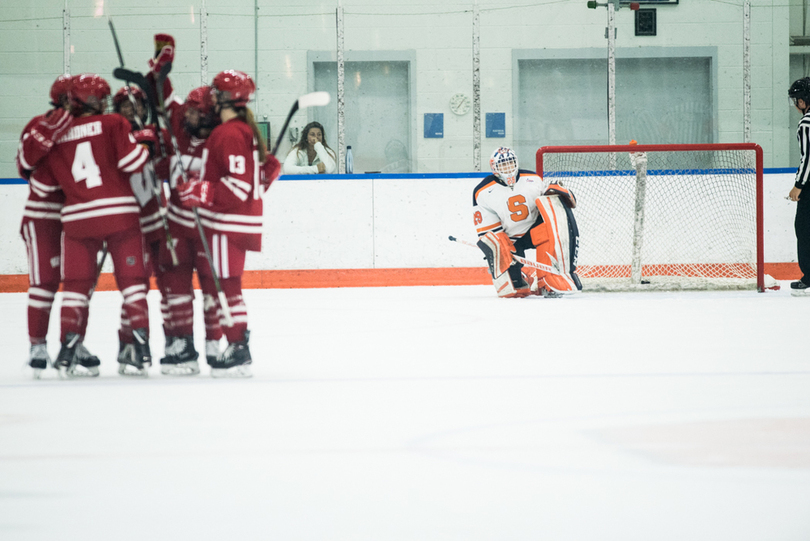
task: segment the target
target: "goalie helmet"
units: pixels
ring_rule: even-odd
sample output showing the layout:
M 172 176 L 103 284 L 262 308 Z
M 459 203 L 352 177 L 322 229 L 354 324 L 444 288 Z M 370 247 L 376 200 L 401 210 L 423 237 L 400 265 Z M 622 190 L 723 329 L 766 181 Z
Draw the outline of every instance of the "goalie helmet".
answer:
M 791 86 L 788 92 L 789 98 L 793 99 L 795 105 L 795 100 L 800 99 L 804 100 L 806 105 L 810 105 L 810 77 L 805 77 L 795 81 Z
M 62 107 L 64 98 L 67 98 L 73 76 L 63 74 L 57 77 L 50 90 L 50 96 L 51 104 L 55 107 Z
M 109 84 L 101 76 L 94 74 L 84 74 L 76 76 L 72 79 L 68 95 L 70 100 L 71 112 L 76 116 L 88 111 L 94 111 L 98 114 L 103 112 L 106 107 L 106 103 L 111 92 Z
M 244 72 L 233 70 L 226 70 L 218 74 L 214 79 L 212 85 L 212 92 L 217 93 L 217 100 L 219 105 L 228 105 L 234 107 L 246 107 L 248 103 L 252 98 L 256 88 L 252 79 Z
M 508 187 L 512 188 L 517 180 L 518 166 L 518 162 L 516 154 L 509 147 L 500 147 L 495 150 L 490 159 L 490 164 L 493 174 L 505 183 Z

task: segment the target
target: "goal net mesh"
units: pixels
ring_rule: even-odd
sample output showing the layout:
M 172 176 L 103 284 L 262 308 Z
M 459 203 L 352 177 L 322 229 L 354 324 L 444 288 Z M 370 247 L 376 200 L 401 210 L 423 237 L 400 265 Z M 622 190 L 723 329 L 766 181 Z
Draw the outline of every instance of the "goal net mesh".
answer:
M 655 145 L 600 147 L 543 147 L 537 153 L 537 169 L 547 181 L 560 183 L 572 190 L 578 202 L 574 214 L 580 231 L 577 272 L 586 290 L 744 289 L 758 287 L 758 243 L 758 195 L 761 191 L 761 149 L 756 145 Z

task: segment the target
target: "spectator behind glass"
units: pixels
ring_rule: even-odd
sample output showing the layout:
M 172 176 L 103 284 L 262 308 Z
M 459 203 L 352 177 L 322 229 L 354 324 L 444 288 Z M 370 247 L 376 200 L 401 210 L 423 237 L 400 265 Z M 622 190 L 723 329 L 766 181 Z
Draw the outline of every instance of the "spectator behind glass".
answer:
M 323 173 L 330 174 L 336 172 L 336 153 L 326 144 L 323 127 L 319 122 L 311 122 L 303 129 L 300 141 L 292 148 L 283 165 L 282 174 L 316 174 Z

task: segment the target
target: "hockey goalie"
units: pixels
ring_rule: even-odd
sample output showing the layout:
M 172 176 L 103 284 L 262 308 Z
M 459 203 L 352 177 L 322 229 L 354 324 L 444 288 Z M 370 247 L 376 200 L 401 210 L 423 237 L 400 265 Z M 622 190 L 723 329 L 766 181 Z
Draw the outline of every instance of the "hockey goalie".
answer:
M 501 297 L 525 297 L 531 295 L 554 297 L 574 293 L 583 289 L 575 271 L 578 247 L 578 230 L 572 210 L 576 205 L 576 199 L 571 192 L 559 184 L 547 183 L 534 172 L 519 169 L 517 155 L 508 147 L 499 147 L 491 156 L 490 163 L 492 174 L 487 176 L 475 187 L 473 195 L 473 217 L 478 236 L 477 245 L 484 253 L 497 294 Z M 536 264 L 525 258 L 525 251 L 536 249 Z

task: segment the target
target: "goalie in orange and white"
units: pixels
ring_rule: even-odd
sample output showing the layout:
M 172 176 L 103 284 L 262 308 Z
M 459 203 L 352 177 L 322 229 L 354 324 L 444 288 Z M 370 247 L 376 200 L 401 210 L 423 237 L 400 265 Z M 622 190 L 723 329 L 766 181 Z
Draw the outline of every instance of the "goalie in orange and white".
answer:
M 500 297 L 524 297 L 530 295 L 556 296 L 578 292 L 582 287 L 575 271 L 578 247 L 578 231 L 572 210 L 577 204 L 573 194 L 559 184 L 547 183 L 534 172 L 519 169 L 516 154 L 508 147 L 500 147 L 491 155 L 490 164 L 493 174 L 486 177 L 475 187 L 473 195 L 473 217 L 479 239 L 477 245 L 484 252 L 496 291 Z M 526 250 L 536 249 L 537 266 L 523 265 L 512 256 L 524 257 Z

